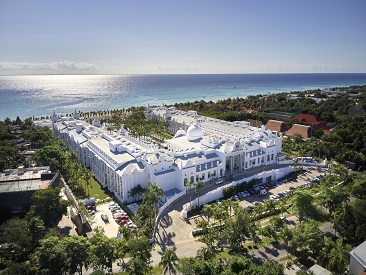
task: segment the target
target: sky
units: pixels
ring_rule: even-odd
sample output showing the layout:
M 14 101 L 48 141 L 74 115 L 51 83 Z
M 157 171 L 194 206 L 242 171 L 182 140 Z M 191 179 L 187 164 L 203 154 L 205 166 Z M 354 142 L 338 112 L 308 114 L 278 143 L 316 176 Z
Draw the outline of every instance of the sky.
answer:
M 360 0 L 208 0 L 36 0 L 0 0 L 0 75 L 33 74 L 183 74 L 218 73 L 277 73 L 366 72 L 366 0 Z

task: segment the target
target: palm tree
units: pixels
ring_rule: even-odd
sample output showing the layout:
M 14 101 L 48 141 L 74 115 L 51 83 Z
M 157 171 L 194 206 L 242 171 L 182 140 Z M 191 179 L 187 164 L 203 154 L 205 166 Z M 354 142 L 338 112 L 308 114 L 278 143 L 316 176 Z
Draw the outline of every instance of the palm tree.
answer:
M 84 167 L 82 167 L 81 170 L 81 175 L 85 182 L 85 192 L 89 198 L 90 193 L 89 190 L 90 183 L 90 180 L 92 177 L 93 176 L 91 172 L 88 168 Z
M 127 269 L 126 269 L 129 273 L 127 274 L 132 275 L 142 275 L 149 274 L 150 269 L 148 265 L 145 262 L 138 258 L 131 258 L 127 264 Z
M 273 200 L 267 200 L 266 202 L 265 200 L 264 206 L 265 210 L 269 211 L 271 215 L 276 209 L 276 202 Z
M 176 274 L 177 272 L 176 267 L 177 269 L 179 259 L 173 249 L 168 249 L 162 253 L 161 261 L 158 265 L 163 266 L 163 274 Z
M 128 196 L 130 197 L 134 197 L 137 196 L 137 198 L 143 194 L 145 190 L 145 188 L 144 188 L 139 184 L 133 188 L 128 192 Z
M 144 200 L 145 200 L 153 207 L 154 211 L 154 219 L 156 218 L 157 214 L 157 203 L 159 202 L 163 195 L 163 190 L 157 186 L 156 182 L 152 183 L 149 182 L 149 186 L 145 189 L 144 196 Z
M 337 239 L 337 240 L 334 247 L 330 252 L 328 258 L 329 256 L 328 266 L 327 266 L 330 271 L 332 271 L 337 274 L 344 274 L 344 273 L 347 268 L 349 262 L 349 258 L 348 254 L 345 253 L 345 250 L 350 250 L 349 246 L 344 247 L 343 243 L 341 239 Z
M 289 244 L 293 237 L 293 234 L 291 230 L 286 226 L 284 226 L 281 231 L 279 235 L 279 237 L 281 241 L 286 247 L 287 253 L 287 257 L 289 253 L 288 251 L 289 249 Z
M 210 218 L 213 216 L 214 208 L 212 204 L 207 204 L 203 207 L 203 211 L 206 213 L 207 219 L 208 224 L 210 224 Z
M 200 196 L 199 192 L 202 187 L 204 187 L 204 183 L 201 181 L 196 181 L 198 182 L 194 183 L 195 189 L 196 187 L 196 192 L 198 196 L 198 207 L 200 207 L 200 205 L 199 200 Z
M 192 181 L 187 181 L 186 183 L 185 181 L 185 186 L 188 187 L 190 198 L 190 209 L 191 207 L 191 200 L 192 202 L 191 195 L 191 191 L 193 183 Z
M 206 261 L 210 261 L 214 258 L 215 254 L 209 247 L 202 247 L 197 251 L 197 255 L 196 258 L 202 260 Z

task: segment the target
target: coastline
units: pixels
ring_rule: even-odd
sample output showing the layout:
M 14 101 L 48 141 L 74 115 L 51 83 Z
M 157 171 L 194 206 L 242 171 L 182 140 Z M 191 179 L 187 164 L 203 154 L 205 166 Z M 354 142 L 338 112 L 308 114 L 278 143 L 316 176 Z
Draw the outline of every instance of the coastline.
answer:
M 199 75 L 134 75 L 122 76 L 114 75 L 110 76 L 88 75 L 73 76 L 68 75 L 24 76 L 12 76 L 0 77 L 0 119 L 10 118 L 15 119 L 17 115 L 22 119 L 34 116 L 39 118 L 51 116 L 54 110 L 58 114 L 63 115 L 73 113 L 75 109 L 79 112 L 88 112 L 102 110 L 124 109 L 135 106 L 159 106 L 198 101 L 203 100 L 216 102 L 223 99 L 240 97 L 241 98 L 262 94 L 273 94 L 338 87 L 346 87 L 366 84 L 366 74 L 336 74 L 251 74 Z

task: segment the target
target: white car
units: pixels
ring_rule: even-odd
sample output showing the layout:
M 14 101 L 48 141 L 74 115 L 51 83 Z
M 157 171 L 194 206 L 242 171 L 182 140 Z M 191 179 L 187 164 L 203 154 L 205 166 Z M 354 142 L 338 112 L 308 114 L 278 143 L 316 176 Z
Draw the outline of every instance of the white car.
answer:
M 216 185 L 218 185 L 222 183 L 223 183 L 223 179 L 219 178 L 221 179 L 217 179 L 215 182 Z

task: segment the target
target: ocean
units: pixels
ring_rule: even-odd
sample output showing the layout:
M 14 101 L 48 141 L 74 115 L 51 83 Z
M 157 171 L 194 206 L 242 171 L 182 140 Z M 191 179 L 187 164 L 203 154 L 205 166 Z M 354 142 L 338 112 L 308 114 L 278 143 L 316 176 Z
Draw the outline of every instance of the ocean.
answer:
M 159 105 L 201 100 L 205 101 L 236 97 L 245 97 L 251 95 L 297 91 L 321 88 L 344 87 L 354 85 L 366 85 L 366 73 L 330 74 L 239 74 L 175 75 L 38 75 L 16 76 L 0 76 L 0 121 L 7 117 L 14 119 L 18 116 L 23 119 L 29 117 L 44 117 L 52 115 L 53 111 L 60 115 L 73 113 L 74 109 L 84 112 L 88 111 L 120 109 L 135 106 Z

